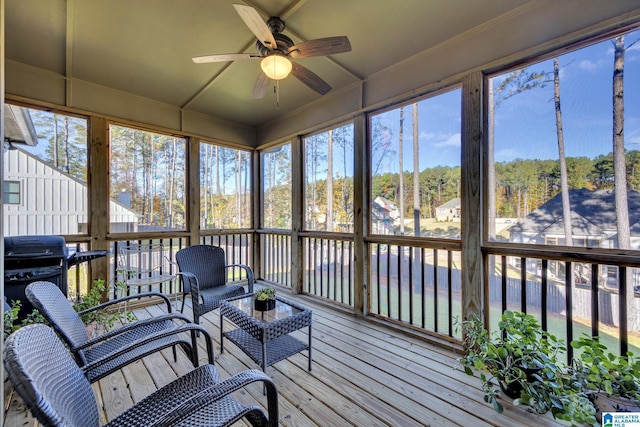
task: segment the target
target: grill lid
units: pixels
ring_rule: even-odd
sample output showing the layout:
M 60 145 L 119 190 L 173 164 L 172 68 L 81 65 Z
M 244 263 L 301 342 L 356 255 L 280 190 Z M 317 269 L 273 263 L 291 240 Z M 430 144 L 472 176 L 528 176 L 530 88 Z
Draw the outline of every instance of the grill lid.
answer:
M 58 236 L 35 236 L 16 236 L 4 237 L 5 253 L 4 252 L 5 261 L 25 259 L 42 258 L 63 258 L 66 260 L 68 252 L 64 237 Z

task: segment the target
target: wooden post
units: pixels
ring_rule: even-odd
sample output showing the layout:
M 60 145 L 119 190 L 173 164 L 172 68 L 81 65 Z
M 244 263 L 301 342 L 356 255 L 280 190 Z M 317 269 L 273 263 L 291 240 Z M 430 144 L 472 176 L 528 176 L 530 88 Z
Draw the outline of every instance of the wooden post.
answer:
M 109 170 L 109 136 L 107 120 L 103 117 L 91 116 L 89 120 L 89 142 L 90 160 L 88 180 L 88 186 L 90 190 L 89 209 L 90 214 L 89 231 L 91 238 L 91 250 L 110 250 L 110 245 L 107 239 L 109 224 Z M 95 279 L 103 279 L 109 284 L 109 257 L 101 257 L 90 262 L 90 274 L 91 282 L 89 288 Z
M 303 194 L 304 179 L 303 170 L 304 166 L 302 142 L 302 137 L 294 137 L 291 141 L 292 148 L 291 163 L 292 172 L 291 170 L 292 193 L 291 206 L 292 211 L 291 258 L 291 283 L 292 293 L 298 294 L 303 292 L 304 251 L 304 245 L 302 239 L 299 234 L 303 228 L 303 211 L 304 207 Z
M 482 316 L 483 304 L 483 259 L 482 250 L 483 228 L 483 218 L 481 194 L 482 160 L 482 94 L 483 76 L 481 72 L 475 72 L 464 77 L 463 81 L 462 102 L 462 133 L 461 202 L 462 217 L 461 226 L 461 249 L 462 309 L 463 319 L 469 319 L 472 315 Z
M 261 153 L 254 150 L 253 155 L 252 169 L 251 186 L 252 184 L 251 193 L 253 196 L 253 204 L 252 227 L 254 231 L 252 243 L 253 255 L 252 266 L 256 279 L 261 279 L 264 277 L 262 269 L 261 235 L 255 231 L 261 228 L 262 222 L 263 190 L 262 184 L 262 170 Z
M 195 137 L 188 137 L 186 142 L 187 144 L 187 163 L 188 167 L 186 179 L 187 192 L 186 208 L 187 224 L 189 235 L 189 245 L 195 245 L 200 243 L 200 151 L 200 140 Z
M 368 234 L 369 188 L 369 151 L 366 139 L 366 121 L 363 113 L 354 118 L 354 311 L 356 315 L 363 316 L 368 313 L 369 291 L 369 275 L 367 274 L 369 262 L 369 256 L 368 247 L 364 239 Z

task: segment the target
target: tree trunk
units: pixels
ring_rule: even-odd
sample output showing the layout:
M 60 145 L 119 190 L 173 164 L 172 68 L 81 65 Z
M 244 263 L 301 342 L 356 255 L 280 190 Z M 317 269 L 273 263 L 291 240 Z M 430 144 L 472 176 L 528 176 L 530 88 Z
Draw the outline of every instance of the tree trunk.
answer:
M 490 241 L 495 240 L 496 234 L 495 230 L 496 210 L 496 190 L 495 175 L 494 152 L 494 140 L 495 118 L 495 103 L 493 87 L 493 83 L 491 81 L 488 88 L 488 115 L 489 119 L 488 132 L 487 165 L 487 208 L 488 238 Z M 492 266 L 489 272 L 493 273 L 494 271 Z M 489 258 L 494 261 L 494 255 Z
M 413 176 L 414 214 L 414 236 L 420 236 L 420 202 L 419 173 L 420 175 L 419 166 L 419 139 L 418 116 L 418 104 L 414 102 L 413 107 L 413 163 L 414 161 Z
M 333 178 L 333 131 L 329 129 L 328 134 L 328 147 L 327 170 L 326 194 L 327 204 L 326 231 L 334 231 L 334 213 Z
M 624 36 L 615 37 L 614 44 L 613 100 L 613 149 L 615 206 L 617 222 L 618 245 L 619 249 L 630 249 L 630 231 L 627 188 L 626 165 L 624 138 L 624 79 L 625 41 Z M 628 309 L 635 304 L 634 284 L 630 281 L 632 269 L 627 269 L 627 286 L 626 293 L 627 305 L 626 309 L 628 325 L 630 330 L 637 330 L 639 322 L 639 315 L 636 310 Z
M 400 229 L 400 234 L 404 236 L 404 190 L 403 167 L 403 137 L 404 107 L 400 107 L 400 112 L 399 137 L 399 207 Z
M 572 233 L 571 211 L 569 193 L 567 172 L 563 133 L 563 128 L 560 97 L 560 89 L 559 66 L 558 59 L 554 57 L 554 99 L 558 147 L 560 171 L 561 191 L 563 214 L 563 219 L 565 234 L 565 244 L 568 246 L 573 246 Z M 566 273 L 573 277 L 571 271 Z

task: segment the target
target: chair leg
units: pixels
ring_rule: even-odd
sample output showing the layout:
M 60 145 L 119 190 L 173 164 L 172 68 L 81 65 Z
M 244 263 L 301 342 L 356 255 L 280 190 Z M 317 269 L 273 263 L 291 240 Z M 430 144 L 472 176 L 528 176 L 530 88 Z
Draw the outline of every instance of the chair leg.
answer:
M 182 314 L 184 309 L 185 303 L 185 301 L 186 295 L 187 294 L 183 293 L 182 300 L 182 305 L 180 311 Z

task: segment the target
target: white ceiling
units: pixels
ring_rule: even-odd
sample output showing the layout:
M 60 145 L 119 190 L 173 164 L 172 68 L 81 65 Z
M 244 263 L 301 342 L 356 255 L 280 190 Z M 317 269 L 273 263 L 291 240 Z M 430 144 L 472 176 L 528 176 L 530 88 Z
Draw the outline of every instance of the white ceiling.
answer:
M 190 57 L 218 53 L 255 52 L 255 38 L 232 7 L 234 0 L 5 0 L 6 32 L 6 59 L 53 72 L 71 81 L 80 80 L 134 94 L 186 110 L 191 110 L 252 127 L 261 126 L 317 100 L 320 96 L 291 76 L 282 81 L 280 89 L 281 107 L 277 109 L 274 95 L 270 92 L 261 100 L 252 99 L 251 93 L 260 69 L 258 61 L 240 61 L 232 63 L 194 64 Z M 285 33 L 296 42 L 331 36 L 348 35 L 353 51 L 329 57 L 298 59 L 300 63 L 327 81 L 335 91 L 361 83 L 382 70 L 469 31 L 483 27 L 487 28 L 531 4 L 545 2 L 541 0 L 254 0 L 242 2 L 255 7 L 266 20 L 270 16 L 280 16 L 286 23 Z

